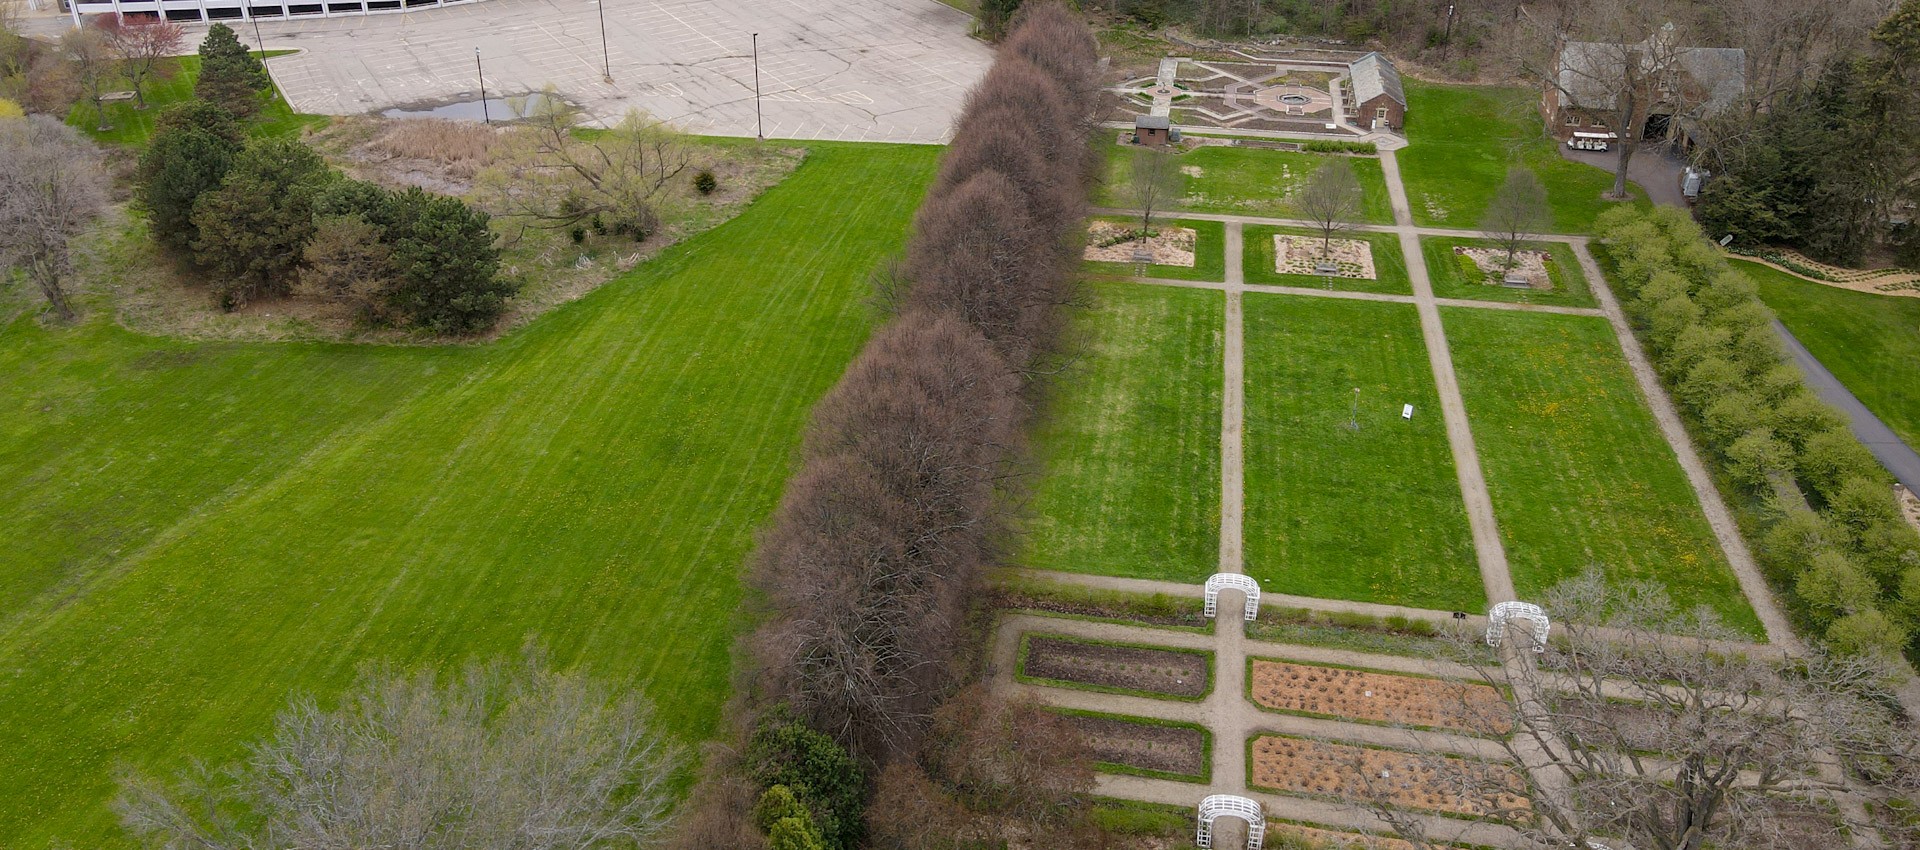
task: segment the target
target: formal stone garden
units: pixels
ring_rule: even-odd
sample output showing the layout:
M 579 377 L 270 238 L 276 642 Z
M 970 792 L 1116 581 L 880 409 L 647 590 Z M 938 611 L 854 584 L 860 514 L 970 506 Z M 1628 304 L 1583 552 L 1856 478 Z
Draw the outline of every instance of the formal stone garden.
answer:
M 1136 224 L 1094 219 L 1088 226 L 1088 239 L 1084 254 L 1085 261 L 1133 263 L 1141 252 L 1151 256 L 1150 264 L 1191 267 L 1195 265 L 1196 232 L 1189 228 L 1163 225 L 1143 233 Z
M 1365 240 L 1336 239 L 1326 242 L 1317 237 L 1285 234 L 1274 234 L 1275 273 L 1304 275 L 1325 274 L 1347 278 L 1373 280 L 1376 276 L 1371 244 Z M 1322 263 L 1333 263 L 1337 270 L 1330 272 L 1319 271 Z

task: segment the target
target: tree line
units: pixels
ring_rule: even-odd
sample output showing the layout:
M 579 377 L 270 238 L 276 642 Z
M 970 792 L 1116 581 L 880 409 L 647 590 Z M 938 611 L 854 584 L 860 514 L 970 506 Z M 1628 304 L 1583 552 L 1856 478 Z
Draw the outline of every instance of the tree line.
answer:
M 1011 466 L 1022 454 L 1030 378 L 1048 367 L 1073 290 L 1076 249 L 1097 164 L 1089 145 L 1099 84 L 1097 42 L 1064 5 L 1030 4 L 1013 18 L 995 64 L 969 95 L 900 261 L 880 281 L 878 299 L 889 316 L 815 411 L 793 476 L 750 564 L 752 585 L 765 597 L 764 622 L 748 642 L 754 667 L 747 690 L 748 732 L 737 764 L 705 782 L 680 842 L 686 847 L 748 846 L 849 848 L 859 844 L 914 850 L 1015 834 L 1069 837 L 1082 820 L 1092 777 L 1084 746 L 1065 721 L 1028 702 L 1008 702 L 962 686 L 974 589 L 1006 539 Z
M 1756 555 L 1775 581 L 1789 590 L 1796 612 L 1840 652 L 1897 658 L 1907 649 L 1920 620 L 1920 536 L 1901 518 L 1888 474 L 1849 430 L 1843 415 L 1817 398 L 1785 356 L 1753 282 L 1730 266 L 1685 211 L 1664 207 L 1650 212 L 1625 207 L 1607 211 L 1596 223 L 1603 251 L 1616 266 L 1630 312 L 1643 327 L 1656 364 L 1722 472 L 1757 505 Z
M 249 137 L 243 120 L 256 112 L 270 84 L 259 61 L 238 44 L 230 29 L 215 24 L 201 48 L 203 62 L 194 100 L 166 110 L 137 166 L 134 200 L 146 211 L 154 240 L 210 272 L 210 288 L 225 310 L 261 299 L 294 295 L 345 304 L 363 321 L 454 334 L 485 330 L 498 318 L 515 286 L 500 276 L 499 256 L 487 214 L 460 201 L 413 188 L 398 192 L 340 175 L 301 140 Z
M 1906 0 L 1874 29 L 1868 49 L 1832 57 L 1816 72 L 1784 92 L 1774 110 L 1731 116 L 1716 132 L 1720 140 L 1703 159 L 1716 176 L 1702 191 L 1698 216 L 1711 235 L 1730 235 L 1742 246 L 1788 245 L 1824 261 L 1855 266 L 1883 242 L 1889 242 L 1901 264 L 1920 268 L 1920 226 L 1890 230 L 1889 221 L 1912 217 L 1912 205 L 1920 201 L 1920 0 Z

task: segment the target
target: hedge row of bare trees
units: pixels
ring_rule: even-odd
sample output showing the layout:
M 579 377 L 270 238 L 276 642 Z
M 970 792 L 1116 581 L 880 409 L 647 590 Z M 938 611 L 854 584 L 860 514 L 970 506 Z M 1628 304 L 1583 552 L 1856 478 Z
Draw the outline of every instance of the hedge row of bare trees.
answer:
M 759 672 L 751 694 L 762 723 L 796 721 L 830 737 L 872 775 L 901 764 L 922 781 L 935 781 L 919 768 L 929 730 L 958 679 L 954 656 L 967 643 L 964 628 L 972 587 L 1004 536 L 1002 481 L 1019 449 L 1026 410 L 1025 377 L 1045 363 L 1059 330 L 1061 307 L 1071 296 L 1072 269 L 1094 167 L 1088 144 L 1097 98 L 1097 43 L 1076 16 L 1057 4 L 1036 4 L 1021 11 L 992 69 L 971 93 L 885 301 L 891 316 L 816 409 L 796 473 L 762 540 L 751 571 L 771 610 L 752 643 Z M 828 808 L 802 788 L 789 789 L 819 820 Z M 1003 719 L 1002 707 L 939 715 Z M 702 812 L 689 826 L 711 836 L 715 827 Z M 748 744 L 746 772 L 758 772 L 756 745 Z M 965 797 L 931 796 L 942 807 L 963 805 Z M 822 828 L 828 846 L 843 844 Z M 951 729 L 942 738 L 971 740 Z

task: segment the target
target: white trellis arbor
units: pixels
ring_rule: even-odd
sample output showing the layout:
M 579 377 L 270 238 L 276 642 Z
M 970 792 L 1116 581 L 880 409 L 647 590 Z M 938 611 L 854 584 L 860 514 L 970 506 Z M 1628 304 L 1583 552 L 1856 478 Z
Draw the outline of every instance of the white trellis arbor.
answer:
M 1515 601 L 1499 602 L 1491 609 L 1485 638 L 1488 646 L 1499 647 L 1504 640 L 1510 619 L 1527 619 L 1533 622 L 1534 640 L 1532 650 L 1537 653 L 1544 653 L 1550 633 L 1550 621 L 1544 610 L 1538 605 Z
M 1216 617 L 1218 594 L 1223 589 L 1236 589 L 1242 591 L 1245 599 L 1244 619 L 1248 621 L 1256 620 L 1258 615 L 1260 591 L 1257 581 L 1245 575 L 1230 573 L 1219 573 L 1210 577 L 1205 583 L 1204 616 L 1211 618 Z
M 1233 795 L 1217 794 L 1205 797 L 1199 804 L 1197 814 L 1198 821 L 1195 844 L 1204 850 L 1212 849 L 1213 827 L 1215 819 L 1224 816 L 1238 817 L 1246 822 L 1248 830 L 1247 850 L 1262 850 L 1264 834 L 1264 814 L 1260 803 L 1249 798 Z

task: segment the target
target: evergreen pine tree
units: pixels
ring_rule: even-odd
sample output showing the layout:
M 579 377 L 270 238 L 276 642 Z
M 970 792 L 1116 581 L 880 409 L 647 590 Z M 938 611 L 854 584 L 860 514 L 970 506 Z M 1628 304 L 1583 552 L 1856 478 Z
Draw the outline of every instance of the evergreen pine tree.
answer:
M 262 63 L 240 43 L 234 31 L 224 24 L 215 23 L 198 49 L 201 60 L 200 74 L 195 86 L 195 95 L 223 108 L 236 117 L 243 119 L 253 116 L 261 106 L 261 94 L 270 88 L 271 82 Z
M 213 287 L 228 308 L 260 295 L 285 293 L 291 286 L 304 248 L 314 231 L 313 198 L 333 175 L 322 160 L 307 146 L 295 140 L 271 139 L 253 142 L 236 156 L 220 188 L 199 197 L 191 220 L 198 233 L 193 243 L 196 259 L 219 275 Z
M 392 261 L 401 278 L 389 301 L 393 312 L 406 316 L 412 324 L 440 333 L 471 333 L 489 328 L 504 309 L 504 300 L 515 292 L 515 286 L 499 277 L 499 256 L 489 224 L 489 214 L 472 208 L 455 198 L 432 195 L 414 186 L 392 197 L 392 221 L 387 227 L 387 239 L 393 247 Z
M 136 200 L 148 213 L 153 237 L 163 245 L 179 250 L 189 250 L 198 234 L 191 219 L 195 204 L 202 195 L 218 188 L 242 146 L 240 132 L 232 117 L 219 107 L 197 100 L 170 108 L 156 123 L 155 133 L 139 161 L 135 179 Z

